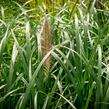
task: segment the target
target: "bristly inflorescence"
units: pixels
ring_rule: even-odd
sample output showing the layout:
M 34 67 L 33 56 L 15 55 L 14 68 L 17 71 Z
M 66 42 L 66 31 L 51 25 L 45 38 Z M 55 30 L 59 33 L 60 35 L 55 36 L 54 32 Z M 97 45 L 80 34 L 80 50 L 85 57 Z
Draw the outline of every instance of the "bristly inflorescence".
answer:
M 46 16 L 45 14 L 44 18 L 44 22 L 41 30 L 40 37 L 40 45 L 42 58 L 44 58 L 50 51 L 52 47 L 52 37 L 51 30 L 50 21 L 47 14 Z M 43 63 L 46 72 L 49 72 L 51 64 L 51 54 L 49 55 L 48 56 L 44 62 L 44 65 Z

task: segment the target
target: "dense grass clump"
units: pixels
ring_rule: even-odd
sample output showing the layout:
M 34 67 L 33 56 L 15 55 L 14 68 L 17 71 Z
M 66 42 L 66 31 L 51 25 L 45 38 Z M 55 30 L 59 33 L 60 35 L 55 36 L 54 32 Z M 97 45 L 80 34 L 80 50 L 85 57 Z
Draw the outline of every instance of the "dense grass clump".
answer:
M 49 2 L 45 1 L 32 0 L 28 1 L 24 1 L 18 0 L 17 2 L 13 1 L 8 2 L 4 1 L 0 1 L 0 109 L 108 109 L 109 101 L 109 25 L 109 14 L 108 1 L 88 0 L 68 0 L 59 0 L 61 1 L 50 0 Z

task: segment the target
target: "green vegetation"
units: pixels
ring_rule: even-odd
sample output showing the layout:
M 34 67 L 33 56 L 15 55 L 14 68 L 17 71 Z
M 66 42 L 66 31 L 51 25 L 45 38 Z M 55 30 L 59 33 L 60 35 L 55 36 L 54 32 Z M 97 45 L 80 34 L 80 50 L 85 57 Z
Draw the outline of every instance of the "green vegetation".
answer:
M 109 105 L 109 1 L 107 0 L 32 0 L 28 1 L 24 0 L 12 1 L 6 2 L 9 0 L 1 0 L 0 3 L 0 109 L 108 109 Z M 40 44 L 41 30 L 46 12 L 50 20 L 51 26 L 49 25 L 51 30 L 52 38 L 52 48 L 45 53 L 44 56 L 41 56 L 40 48 Z M 46 61 L 50 54 L 51 64 L 49 70 L 45 70 L 44 63 Z M 49 44 L 49 40 L 45 39 L 46 40 Z

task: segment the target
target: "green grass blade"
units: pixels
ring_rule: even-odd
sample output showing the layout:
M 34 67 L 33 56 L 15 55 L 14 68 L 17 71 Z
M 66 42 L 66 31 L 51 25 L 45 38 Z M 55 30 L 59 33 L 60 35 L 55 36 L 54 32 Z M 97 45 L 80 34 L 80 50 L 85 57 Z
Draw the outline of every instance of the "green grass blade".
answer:
M 8 87 L 7 85 L 8 89 L 11 87 L 13 80 L 14 66 L 17 56 L 18 52 L 16 45 L 16 43 L 14 43 L 13 48 L 11 60 L 10 67 L 10 69 L 8 81 Z
M 9 30 L 9 26 L 8 24 L 6 32 L 0 43 L 0 60 L 1 62 L 2 54 L 2 53 L 5 47 L 8 40 L 9 33 L 8 35 Z
M 73 109 L 77 109 L 69 100 L 62 95 L 58 93 L 57 94 L 63 98 L 63 99 L 69 103 L 72 108 Z
M 34 97 L 34 109 L 39 109 L 37 108 L 38 106 L 37 102 L 38 98 L 38 93 L 37 91 Z
M 43 106 L 42 109 L 46 109 L 47 104 L 49 97 L 48 95 L 46 98 Z

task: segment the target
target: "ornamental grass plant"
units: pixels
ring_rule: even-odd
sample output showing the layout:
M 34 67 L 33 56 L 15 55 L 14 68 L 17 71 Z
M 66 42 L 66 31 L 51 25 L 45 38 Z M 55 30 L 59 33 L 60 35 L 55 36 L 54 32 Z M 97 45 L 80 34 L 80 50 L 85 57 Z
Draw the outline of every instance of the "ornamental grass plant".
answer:
M 4 0 L 0 2 L 0 109 L 108 109 L 109 101 L 109 18 L 109 4 L 108 0 L 50 0 L 48 3 L 47 0 L 33 0 L 25 1 L 19 0 L 7 2 Z

